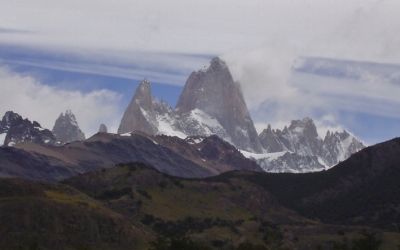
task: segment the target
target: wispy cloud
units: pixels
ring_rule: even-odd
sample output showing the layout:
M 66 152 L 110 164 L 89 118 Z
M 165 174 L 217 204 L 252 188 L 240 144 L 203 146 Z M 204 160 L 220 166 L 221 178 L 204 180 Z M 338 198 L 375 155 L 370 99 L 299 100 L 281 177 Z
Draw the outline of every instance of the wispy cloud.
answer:
M 71 72 L 87 73 L 106 76 L 110 76 L 141 81 L 144 78 L 148 78 L 153 82 L 179 86 L 183 86 L 189 74 L 194 70 L 202 68 L 213 57 L 209 55 L 191 55 L 168 53 L 159 53 L 140 51 L 127 51 L 122 54 L 115 51 L 105 51 L 87 50 L 84 52 L 80 50 L 57 51 L 53 49 L 47 50 L 40 48 L 31 48 L 22 46 L 0 45 L 4 50 L 0 54 L 0 60 L 3 64 L 14 65 L 25 65 Z
M 7 34 L 21 34 L 32 33 L 31 31 L 21 30 L 16 29 L 12 29 L 4 28 L 0 27 L 0 33 Z
M 285 0 L 279 1 L 269 0 L 265 1 L 251 0 L 246 2 L 221 0 L 217 2 L 211 0 L 195 1 L 166 0 L 161 2 L 151 2 L 143 0 L 121 2 L 117 4 L 112 0 L 96 1 L 92 0 L 78 1 L 58 1 L 53 3 L 45 0 L 37 0 L 22 3 L 18 1 L 9 2 L 0 9 L 0 23 L 7 24 L 3 29 L 12 30 L 27 30 L 36 32 L 28 36 L 15 36 L 11 34 L 0 37 L 0 43 L 8 43 L 48 48 L 108 50 L 121 51 L 120 56 L 126 51 L 146 51 L 166 53 L 205 54 L 221 55 L 236 49 L 251 48 L 281 40 L 298 49 L 301 55 L 321 56 L 359 60 L 400 62 L 400 53 L 396 48 L 399 41 L 397 33 L 400 27 L 400 2 L 393 0 L 384 1 L 370 0 L 353 0 L 297 1 Z

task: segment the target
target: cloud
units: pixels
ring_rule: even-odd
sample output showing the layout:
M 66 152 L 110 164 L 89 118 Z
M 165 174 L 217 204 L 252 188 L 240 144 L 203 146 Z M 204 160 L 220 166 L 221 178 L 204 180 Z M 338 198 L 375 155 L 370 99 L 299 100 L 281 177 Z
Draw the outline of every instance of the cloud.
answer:
M 371 116 L 378 116 L 400 119 L 400 115 L 397 111 L 400 106 L 398 95 L 400 88 L 398 81 L 393 81 L 393 78 L 400 66 L 351 62 L 352 68 L 342 61 L 336 61 L 320 59 L 309 59 L 317 64 L 305 68 L 306 72 L 298 72 L 294 66 L 302 60 L 310 60 L 306 58 L 298 59 L 294 50 L 282 42 L 275 46 L 268 46 L 257 49 L 238 51 L 221 56 L 227 62 L 234 78 L 240 82 L 248 106 L 257 130 L 259 134 L 270 123 L 273 128 L 282 129 L 290 124 L 291 120 L 303 119 L 305 117 L 310 117 L 314 120 L 320 136 L 324 137 L 327 131 L 341 131 L 345 130 L 357 134 L 351 114 L 356 114 L 360 117 Z M 330 67 L 325 75 L 313 74 L 314 66 L 323 67 Z M 343 75 L 341 70 L 353 68 L 357 69 L 357 77 Z M 362 122 L 362 118 L 358 118 L 357 122 Z M 339 70 L 340 74 L 334 75 Z M 353 128 L 352 132 L 349 127 Z
M 0 94 L 0 98 L 2 101 L 0 108 L 0 114 L 4 114 L 7 111 L 13 111 L 30 120 L 36 120 L 45 128 L 52 129 L 56 120 L 61 112 L 71 109 L 76 116 L 79 125 L 87 137 L 97 133 L 100 124 L 104 123 L 108 126 L 110 131 L 116 132 L 120 118 L 122 117 L 122 111 L 120 107 L 120 95 L 108 90 L 95 90 L 89 93 L 84 94 L 78 91 L 68 91 L 41 84 L 38 80 L 28 76 L 21 76 L 11 71 L 4 66 L 0 68 L 0 80 L 2 87 Z
M 150 81 L 182 86 L 191 71 L 200 69 L 214 55 L 221 55 L 228 63 L 235 79 L 240 81 L 246 100 L 254 121 L 258 124 L 272 123 L 277 125 L 289 124 L 291 119 L 300 119 L 306 116 L 325 122 L 323 116 L 330 113 L 334 118 L 335 123 L 343 123 L 341 111 L 361 112 L 398 118 L 398 97 L 399 89 L 395 84 L 365 75 L 361 81 L 354 81 L 293 75 L 292 66 L 298 56 L 309 56 L 339 58 L 361 61 L 400 63 L 399 37 L 400 21 L 400 0 L 326 0 L 322 1 L 312 0 L 299 1 L 285 0 L 250 0 L 245 2 L 236 0 L 219 0 L 189 1 L 169 0 L 153 2 L 144 0 L 115 2 L 110 0 L 97 1 L 91 0 L 66 0 L 55 1 L 37 0 L 24 2 L 10 1 L 0 9 L 1 34 L 0 38 L 1 54 L 11 45 L 53 55 L 50 59 L 41 57 L 41 53 L 32 59 L 22 55 L 17 58 L 7 58 L 7 63 L 26 64 L 67 71 L 99 74 L 138 80 L 148 76 Z M 70 91 L 82 100 L 97 98 Z M 46 86 L 32 80 L 42 92 Z M 61 94 L 62 90 L 53 88 L 50 92 Z M 30 31 L 25 33 L 8 31 Z M 107 96 L 105 91 L 101 96 Z M 105 100 L 97 102 L 104 104 Z
M 235 81 L 239 81 L 241 85 L 249 109 L 259 108 L 260 104 L 266 101 L 271 102 L 291 100 L 297 95 L 298 90 L 294 87 L 290 85 L 291 69 L 296 57 L 294 51 L 283 43 L 276 42 L 273 44 L 249 50 L 241 50 L 232 52 L 221 56 L 227 63 Z
M 3 45 L 2 57 L 0 60 L 3 64 L 23 66 L 31 66 L 49 69 L 54 69 L 63 71 L 85 73 L 105 76 L 109 76 L 140 81 L 147 78 L 154 82 L 171 85 L 179 86 L 183 86 L 188 76 L 193 71 L 201 68 L 213 57 L 209 55 L 189 55 L 169 53 L 160 53 L 137 51 L 127 51 L 122 55 L 112 51 L 102 51 L 100 54 L 98 51 L 89 49 L 84 52 L 78 50 L 57 51 L 53 49 L 46 50 L 38 48 L 36 49 L 21 46 Z
M 96 1 L 92 0 L 78 1 L 74 0 L 51 2 L 44 0 L 38 0 L 23 3 L 18 1 L 9 2 L 0 9 L 0 21 L 4 30 L 29 30 L 33 33 L 21 34 L 4 34 L 0 39 L 0 43 L 66 50 L 76 50 L 84 53 L 88 49 L 101 51 L 113 51 L 122 56 L 128 51 L 147 51 L 161 53 L 206 54 L 220 55 L 236 49 L 257 47 L 273 40 L 279 39 L 299 49 L 300 54 L 306 56 L 326 56 L 346 59 L 396 62 L 400 62 L 400 53 L 397 49 L 400 38 L 396 35 L 400 25 L 400 2 L 395 0 L 380 1 L 374 0 L 332 0 L 318 1 L 314 0 L 298 1 L 285 0 L 279 1 L 269 0 L 265 1 L 251 0 L 244 2 L 236 0 L 231 1 L 223 0 L 216 2 L 211 0 L 193 1 L 166 0 L 161 2 L 151 2 L 143 0 L 115 2 L 110 0 Z
M 20 34 L 29 33 L 29 31 L 23 30 L 9 29 L 0 27 L 0 33 L 7 34 Z

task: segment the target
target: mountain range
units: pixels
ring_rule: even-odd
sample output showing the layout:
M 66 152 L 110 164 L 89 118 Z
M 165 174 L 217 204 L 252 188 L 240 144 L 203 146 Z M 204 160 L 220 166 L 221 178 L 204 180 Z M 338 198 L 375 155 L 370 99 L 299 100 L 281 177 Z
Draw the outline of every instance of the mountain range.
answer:
M 150 82 L 145 78 L 139 85 L 121 120 L 117 134 L 122 135 L 137 131 L 153 136 L 159 135 L 176 136 L 183 139 L 193 136 L 207 137 L 213 135 L 217 136 L 240 150 L 244 156 L 256 162 L 264 170 L 268 172 L 291 172 L 298 173 L 319 171 L 330 168 L 364 147 L 362 142 L 347 132 L 328 132 L 323 140 L 319 137 L 315 124 L 311 118 L 305 118 L 301 120 L 293 120 L 290 125 L 282 130 L 273 129 L 269 125 L 259 136 L 256 131 L 241 90 L 240 83 L 234 81 L 226 63 L 218 58 L 214 58 L 208 66 L 190 75 L 178 100 L 175 109 L 171 108 L 165 101 L 156 99 L 152 95 Z M 4 137 L 4 146 L 12 146 L 16 144 L 29 141 L 44 145 L 60 146 L 75 141 L 85 141 L 85 136 L 79 127 L 75 115 L 68 109 L 65 114 L 61 113 L 51 131 L 41 128 L 39 123 L 27 120 L 12 112 L 7 112 L 0 124 L 0 136 Z M 107 128 L 103 123 L 98 130 L 102 133 L 107 133 Z M 88 165 L 87 170 L 93 169 Z
M 400 245 L 400 185 L 400 138 L 395 139 L 365 148 L 362 142 L 346 131 L 328 131 L 322 140 L 312 119 L 295 120 L 281 130 L 269 126 L 258 136 L 238 83 L 233 81 L 227 64 L 215 57 L 208 66 L 191 74 L 175 108 L 152 97 L 150 82 L 146 79 L 141 82 L 123 117 L 117 134 L 108 133 L 105 124 L 100 125 L 99 132 L 86 140 L 71 110 L 59 116 L 52 131 L 45 129 L 36 121 L 32 122 L 11 111 L 6 113 L 0 123 L 0 134 L 5 143 L 0 149 L 0 249 L 187 249 L 229 249 L 234 250 L 253 249 L 397 249 Z
M 142 162 L 152 166 L 162 172 L 176 176 L 191 178 L 196 178 L 212 176 L 228 171 L 238 169 L 256 171 L 263 171 L 256 163 L 246 158 L 233 146 L 214 135 L 206 138 L 195 136 L 184 139 L 167 136 L 151 136 L 142 132 L 135 132 L 121 135 L 104 133 L 99 133 L 84 141 L 78 141 L 59 146 L 49 146 L 28 142 L 20 143 L 10 147 L 0 147 L 0 177 L 13 177 L 54 182 L 63 180 L 75 175 L 98 169 L 108 168 L 120 163 L 131 162 Z
M 198 71 L 190 74 L 174 110 L 165 102 L 152 97 L 150 82 L 145 78 L 139 85 L 122 119 L 118 132 L 120 134 L 133 131 L 140 131 L 152 135 L 168 135 L 183 138 L 194 135 L 203 136 L 215 135 L 235 146 L 247 157 L 256 161 L 267 172 L 293 172 L 297 173 L 319 171 L 330 168 L 365 147 L 361 141 L 345 131 L 341 132 L 328 132 L 323 140 L 319 137 L 315 124 L 311 118 L 305 118 L 301 120 L 293 120 L 290 125 L 282 130 L 274 130 L 269 126 L 258 136 L 245 102 L 239 83 L 234 81 L 226 63 L 218 58 L 214 58 L 209 65 Z
M 63 145 L 69 142 L 85 140 L 85 137 L 83 133 L 80 129 L 75 117 L 71 110 L 67 110 L 64 116 L 62 112 L 56 121 L 52 131 L 41 127 L 39 123 L 35 121 L 32 122 L 27 119 L 23 119 L 19 114 L 9 111 L 5 114 L 0 122 L 0 142 L 4 146 L 13 146 L 20 143 L 27 142 L 33 142 L 40 145 L 56 146 Z

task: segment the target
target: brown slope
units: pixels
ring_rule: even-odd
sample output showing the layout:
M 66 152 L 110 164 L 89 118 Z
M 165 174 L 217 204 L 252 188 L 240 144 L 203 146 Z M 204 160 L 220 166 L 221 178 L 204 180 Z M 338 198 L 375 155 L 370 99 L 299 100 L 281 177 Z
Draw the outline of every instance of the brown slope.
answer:
M 128 136 L 100 133 L 84 141 L 70 143 L 60 147 L 41 146 L 31 143 L 16 144 L 16 148 L 0 148 L 0 170 L 3 177 L 16 177 L 36 180 L 59 181 L 78 174 L 102 168 L 109 168 L 119 163 L 134 162 L 142 162 L 152 166 L 162 172 L 181 177 L 203 177 L 212 176 L 229 170 L 242 169 L 256 171 L 262 171 L 258 165 L 244 157 L 232 146 L 215 136 L 208 138 L 197 144 L 192 144 L 187 141 L 175 137 L 161 136 L 151 136 L 137 132 Z

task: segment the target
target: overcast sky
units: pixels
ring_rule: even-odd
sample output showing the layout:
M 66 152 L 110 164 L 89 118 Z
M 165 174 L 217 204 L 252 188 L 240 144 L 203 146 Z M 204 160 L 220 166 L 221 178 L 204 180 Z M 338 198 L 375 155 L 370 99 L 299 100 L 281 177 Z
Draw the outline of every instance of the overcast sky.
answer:
M 2 86 L 0 112 L 12 110 L 30 119 L 37 120 L 44 126 L 51 129 L 60 112 L 70 109 L 76 114 L 79 123 L 88 136 L 96 132 L 101 122 L 106 123 L 111 131 L 116 132 L 122 114 L 138 83 L 146 76 L 153 84 L 153 94 L 159 98 L 164 98 L 173 106 L 189 74 L 207 64 L 216 55 L 226 60 L 236 80 L 240 80 L 247 104 L 259 130 L 269 123 L 280 129 L 291 120 L 311 116 L 319 126 L 322 134 L 328 129 L 347 129 L 370 144 L 400 135 L 399 85 L 374 76 L 369 76 L 355 82 L 346 79 L 310 78 L 293 74 L 292 68 L 300 57 L 319 57 L 382 63 L 400 64 L 400 1 L 394 0 L 316 0 L 244 1 L 226 0 L 180 1 L 176 0 L 150 1 L 38 0 L 32 1 L 6 0 L 1 2 L 0 15 L 0 81 Z

